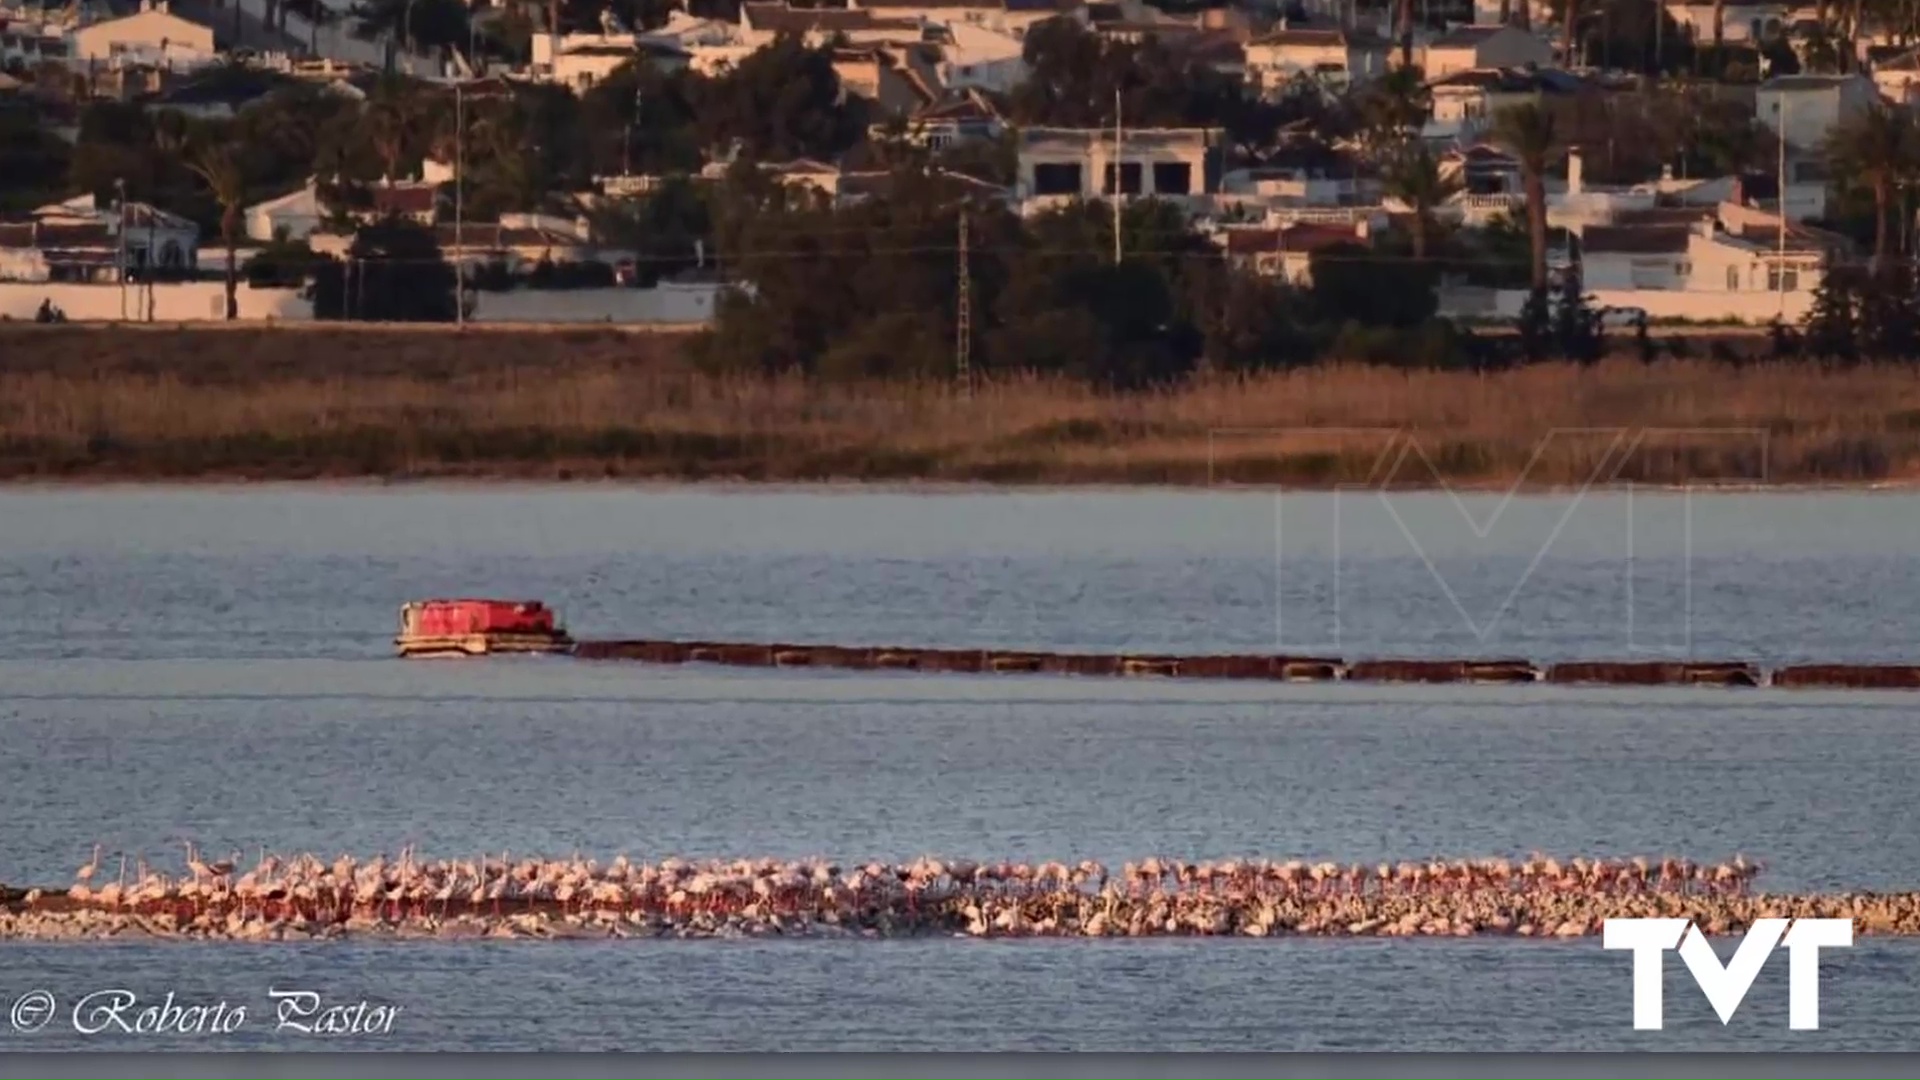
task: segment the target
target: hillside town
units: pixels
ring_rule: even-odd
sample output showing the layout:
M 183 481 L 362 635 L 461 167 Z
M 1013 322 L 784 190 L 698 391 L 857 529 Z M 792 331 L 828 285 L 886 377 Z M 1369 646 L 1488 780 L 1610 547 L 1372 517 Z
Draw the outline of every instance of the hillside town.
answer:
M 934 371 L 953 364 L 1125 368 L 1142 378 L 1195 360 L 1256 365 L 1316 355 L 1448 357 L 1475 325 L 1530 323 L 1539 337 L 1576 307 L 1590 334 L 1617 325 L 1743 324 L 1816 339 L 1861 325 L 1875 281 L 1912 265 L 1920 143 L 1920 9 L 1904 5 L 1682 0 L 844 0 L 844 6 L 722 0 L 380 0 L 78 0 L 61 9 L 10 3 L 0 13 L 0 317 L 48 321 L 378 320 L 640 323 L 710 327 L 701 348 L 741 366 Z M 1556 348 L 1581 335 L 1559 324 Z

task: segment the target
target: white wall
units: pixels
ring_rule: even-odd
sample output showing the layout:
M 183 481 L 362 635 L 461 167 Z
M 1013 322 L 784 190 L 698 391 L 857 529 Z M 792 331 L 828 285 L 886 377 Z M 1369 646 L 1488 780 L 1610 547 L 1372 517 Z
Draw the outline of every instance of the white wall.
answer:
M 713 285 L 677 285 L 668 283 L 653 289 L 613 288 L 568 290 L 480 292 L 471 318 L 473 322 L 694 324 L 711 321 L 721 289 Z
M 1646 311 L 1650 321 L 1739 322 L 1754 325 L 1766 325 L 1782 312 L 1778 293 L 1684 291 L 1655 289 L 1595 289 L 1587 291 L 1592 308 L 1638 308 Z M 1465 288 L 1440 290 L 1440 315 L 1511 319 L 1518 318 L 1528 296 L 1527 290 L 1494 290 Z M 1811 308 L 1813 295 L 1809 289 L 1787 294 L 1783 316 L 1790 325 L 1804 320 Z M 1608 332 L 1621 333 L 1617 327 Z
M 50 299 L 72 322 L 115 321 L 122 319 L 122 287 L 117 284 L 23 283 L 0 283 L 0 318 L 32 321 L 43 301 Z M 153 322 L 224 321 L 226 292 L 222 282 L 155 283 L 152 290 Z M 313 306 L 295 289 L 252 289 L 242 283 L 236 294 L 240 320 L 310 320 Z M 126 319 L 145 322 L 147 298 L 145 291 L 132 282 L 124 289 Z
M 338 21 L 315 27 L 298 13 L 290 10 L 285 13 L 285 32 L 303 45 L 313 45 L 318 56 L 350 64 L 365 64 L 384 70 L 387 50 L 385 42 L 363 40 L 350 33 L 354 19 L 349 15 L 350 3 L 322 0 L 326 7 L 344 17 Z M 441 74 L 439 61 L 430 56 L 410 54 L 396 47 L 395 67 L 398 72 L 418 77 L 431 78 Z M 264 22 L 267 14 L 266 0 L 235 0 L 244 12 Z
M 476 322 L 531 323 L 697 324 L 711 321 L 720 290 L 716 285 L 666 285 L 653 289 L 617 288 L 543 291 L 481 292 L 471 319 Z M 118 284 L 26 283 L 0 282 L 0 318 L 33 321 L 42 301 L 50 299 L 72 322 L 121 321 L 123 292 Z M 153 322 L 224 321 L 224 284 L 220 282 L 157 283 L 153 289 Z M 242 282 L 236 293 L 241 321 L 311 321 L 312 305 L 295 289 L 252 289 Z M 126 319 L 146 322 L 146 293 L 132 282 L 124 290 Z

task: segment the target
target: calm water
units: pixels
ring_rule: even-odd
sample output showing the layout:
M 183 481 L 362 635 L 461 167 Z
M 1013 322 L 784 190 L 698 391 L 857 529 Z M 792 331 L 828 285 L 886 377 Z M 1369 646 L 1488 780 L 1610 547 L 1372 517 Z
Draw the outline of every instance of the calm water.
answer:
M 1898 694 L 1304 686 L 667 669 L 547 658 L 421 665 L 388 658 L 399 603 L 432 594 L 524 595 L 555 603 L 578 636 L 685 636 L 1076 649 L 1335 651 L 1342 654 L 1900 660 L 1920 652 L 1920 580 L 1908 573 L 1920 499 L 1902 495 L 1622 495 L 1520 499 L 1133 492 L 932 495 L 601 489 L 258 489 L 11 491 L 0 502 L 0 881 L 64 881 L 95 844 L 160 857 L 190 837 L 211 851 L 397 849 L 708 855 L 1127 857 L 1249 854 L 1360 859 L 1555 851 L 1759 856 L 1777 887 L 1893 887 L 1920 884 L 1920 819 L 1908 794 L 1920 760 L 1914 699 Z M 392 1035 L 346 1040 L 356 1048 L 1043 1049 L 1909 1048 L 1920 947 L 1868 941 L 1826 964 L 1821 1033 L 1786 1031 L 1784 960 L 1775 959 L 1727 1028 L 1672 963 L 1664 1033 L 1629 1030 L 1629 961 L 1595 942 L 914 942 L 0 946 L 0 1004 L 38 987 L 68 1002 L 101 987 L 250 1007 L 244 1031 L 191 1045 L 317 1047 L 315 1039 L 273 1030 L 269 986 L 401 1005 Z M 27 1038 L 0 1026 L 0 1047 L 102 1045 L 56 1026 Z

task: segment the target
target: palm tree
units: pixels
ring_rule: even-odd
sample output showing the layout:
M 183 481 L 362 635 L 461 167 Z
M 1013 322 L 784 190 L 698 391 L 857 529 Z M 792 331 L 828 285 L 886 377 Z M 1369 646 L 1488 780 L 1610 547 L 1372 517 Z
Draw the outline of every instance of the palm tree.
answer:
M 1829 134 L 1824 148 L 1835 176 L 1849 176 L 1871 189 L 1875 204 L 1875 238 L 1873 268 L 1877 270 L 1888 246 L 1889 212 L 1896 186 L 1920 170 L 1920 132 L 1909 109 L 1876 102 L 1838 124 Z M 1783 204 L 1786 186 L 1784 177 L 1780 178 Z
M 1425 259 L 1428 231 L 1434 209 L 1463 187 L 1456 177 L 1443 177 L 1431 149 L 1423 141 L 1411 140 L 1389 161 L 1383 175 L 1386 192 L 1412 209 L 1410 226 L 1413 255 L 1416 260 Z
M 1496 115 L 1493 130 L 1494 140 L 1516 159 L 1522 172 L 1527 204 L 1531 245 L 1532 287 L 1537 291 L 1547 288 L 1546 259 L 1547 231 L 1545 198 L 1543 176 L 1557 150 L 1554 117 L 1538 105 L 1529 103 L 1503 109 Z
M 237 269 L 235 248 L 246 191 L 245 177 L 237 148 L 233 144 L 222 142 L 203 146 L 186 164 L 206 183 L 213 197 L 221 208 L 221 234 L 226 253 L 226 319 L 237 319 Z
M 1432 97 L 1420 68 L 1403 64 L 1368 84 L 1359 97 L 1358 108 L 1367 140 L 1375 147 L 1396 147 L 1424 125 L 1431 112 Z
M 1402 68 L 1412 68 L 1412 29 L 1411 24 L 1412 0 L 1397 0 L 1396 32 L 1400 45 Z
M 420 121 L 420 113 L 414 97 L 398 79 L 384 80 L 368 102 L 365 115 L 367 134 L 384 167 L 383 179 L 389 182 L 395 180 L 400 164 L 414 141 Z

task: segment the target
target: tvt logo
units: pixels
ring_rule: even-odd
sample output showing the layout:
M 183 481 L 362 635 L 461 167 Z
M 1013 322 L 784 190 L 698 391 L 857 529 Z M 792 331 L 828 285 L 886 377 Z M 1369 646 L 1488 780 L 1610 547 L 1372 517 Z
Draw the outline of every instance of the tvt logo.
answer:
M 1853 946 L 1853 925 L 1851 919 L 1808 919 L 1762 918 L 1755 921 L 1728 962 L 1723 965 L 1703 934 L 1685 918 L 1625 918 L 1604 920 L 1603 948 L 1633 952 L 1633 1025 L 1638 1031 L 1663 1029 L 1663 952 L 1675 948 L 1724 1025 L 1730 1022 L 1766 961 L 1785 936 L 1789 955 L 1789 1026 L 1791 1030 L 1819 1030 L 1818 952 L 1823 948 Z

